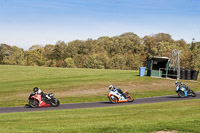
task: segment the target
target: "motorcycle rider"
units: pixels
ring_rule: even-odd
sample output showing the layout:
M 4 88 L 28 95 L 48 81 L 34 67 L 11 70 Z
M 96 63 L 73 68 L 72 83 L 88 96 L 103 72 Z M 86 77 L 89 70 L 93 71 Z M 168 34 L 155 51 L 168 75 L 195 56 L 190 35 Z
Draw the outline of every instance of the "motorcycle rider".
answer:
M 48 98 L 46 99 L 51 99 L 48 95 L 42 92 L 38 87 L 34 87 L 33 90 L 34 94 L 40 94 L 42 97 L 42 99 Z
M 109 88 L 109 90 L 116 90 L 126 98 L 126 96 L 121 89 L 118 88 L 112 85 L 110 85 Z
M 181 89 L 183 87 L 184 88 L 188 91 L 190 91 L 190 88 L 183 83 L 181 82 L 176 81 L 175 84 L 177 87 L 179 85 Z

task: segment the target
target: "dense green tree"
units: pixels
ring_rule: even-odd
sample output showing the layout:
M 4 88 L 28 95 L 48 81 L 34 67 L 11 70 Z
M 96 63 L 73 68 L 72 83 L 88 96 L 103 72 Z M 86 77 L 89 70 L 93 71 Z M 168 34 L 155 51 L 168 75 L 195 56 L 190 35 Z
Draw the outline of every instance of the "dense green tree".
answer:
M 6 59 L 9 55 L 10 57 L 11 51 L 11 46 L 10 46 L 6 44 L 0 44 L 0 62 L 1 64 L 5 64 L 4 59 L 5 61 L 5 57 Z
M 64 63 L 64 60 L 67 56 L 67 50 L 66 52 L 67 46 L 65 43 L 66 42 L 60 41 L 59 40 L 56 44 L 52 54 L 53 58 L 57 60 L 62 60 Z M 58 63 L 61 64 L 63 63 Z
M 76 67 L 74 63 L 74 60 L 70 57 L 68 58 L 67 58 L 64 60 L 66 65 L 66 67 L 71 68 L 75 68 Z
M 52 60 L 53 58 L 53 54 L 55 47 L 56 46 L 52 45 L 48 44 L 49 45 L 45 45 L 44 50 L 44 56 L 45 56 L 47 60 Z
M 191 68 L 195 70 L 200 70 L 200 42 L 196 43 L 195 43 L 192 48 L 191 63 Z
M 126 65 L 126 62 L 123 56 L 121 56 L 118 54 L 114 56 L 110 59 L 109 65 L 110 63 L 110 68 L 113 69 L 125 69 L 126 68 L 125 63 Z
M 3 59 L 4 55 L 3 52 L 4 54 L 3 48 L 0 44 L 0 64 L 3 64 Z
M 85 64 L 87 60 L 87 56 L 81 55 L 82 54 L 77 54 L 74 58 L 74 63 L 77 68 L 84 68 L 85 66 Z
M 23 65 L 24 63 L 24 50 L 15 46 L 11 47 L 10 47 L 9 51 L 9 55 L 4 56 L 3 61 L 4 64 L 19 65 Z
M 45 59 L 46 61 L 44 54 L 44 48 L 42 47 L 35 47 L 37 48 L 32 48 L 25 52 L 25 64 L 31 66 L 43 66 L 45 63 Z M 36 46 L 35 44 L 34 46 Z
M 139 67 L 143 66 L 142 61 L 140 61 L 139 56 L 130 54 L 129 55 L 128 53 L 124 55 L 125 65 L 125 69 L 131 70 L 135 70 L 139 69 Z
M 185 50 L 186 49 L 186 45 L 184 44 L 186 44 L 184 40 L 174 41 L 169 34 L 161 33 L 156 34 L 151 36 L 145 36 L 143 39 L 145 45 L 145 49 L 144 47 L 147 57 L 146 55 L 147 59 L 148 60 L 153 57 L 155 56 L 159 56 L 164 57 L 162 56 L 169 57 L 170 59 L 171 55 L 171 51 L 174 49 Z
M 104 69 L 109 67 L 109 60 L 107 56 L 102 54 L 91 54 L 93 55 L 89 55 L 86 59 L 85 66 L 86 68 L 99 69 Z
M 34 45 L 29 48 L 29 50 L 23 51 L 25 50 L 16 47 L 12 47 L 6 44 L 0 44 L 0 64 L 9 64 L 45 66 L 54 67 L 68 67 L 105 69 L 138 69 L 142 66 L 146 66 L 149 59 L 155 56 L 167 57 L 171 58 L 171 51 L 174 49 L 181 50 L 180 59 L 182 69 L 183 68 L 187 68 L 191 69 L 200 70 L 199 65 L 200 53 L 199 48 L 200 42 L 192 42 L 191 44 L 187 44 L 183 39 L 179 40 L 173 40 L 169 34 L 164 33 L 160 33 L 148 36 L 141 38 L 132 32 L 128 32 L 118 36 L 110 37 L 105 36 L 101 37 L 96 40 L 90 39 L 84 41 L 82 40 L 75 40 L 71 42 L 67 43 L 62 41 L 58 41 L 55 45 L 46 45 L 43 47 L 39 45 Z

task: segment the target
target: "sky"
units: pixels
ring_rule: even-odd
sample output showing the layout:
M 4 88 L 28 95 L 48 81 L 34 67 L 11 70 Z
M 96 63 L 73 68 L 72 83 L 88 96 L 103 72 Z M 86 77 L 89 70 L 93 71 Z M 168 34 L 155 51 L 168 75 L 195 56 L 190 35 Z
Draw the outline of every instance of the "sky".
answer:
M 63 41 L 68 42 L 79 39 L 79 40 L 96 39 L 103 36 L 108 36 L 110 37 L 120 35 L 127 32 L 132 32 L 136 34 L 140 37 L 144 37 L 146 35 L 153 35 L 159 33 L 166 33 L 171 35 L 174 40 L 184 39 L 187 43 L 191 43 L 193 38 L 195 38 L 195 42 L 200 41 L 200 0 L 0 0 L 0 44 L 5 43 L 12 46 L 17 46 L 21 48 L 27 49 L 36 44 L 44 46 L 47 44 L 56 44 L 57 41 Z

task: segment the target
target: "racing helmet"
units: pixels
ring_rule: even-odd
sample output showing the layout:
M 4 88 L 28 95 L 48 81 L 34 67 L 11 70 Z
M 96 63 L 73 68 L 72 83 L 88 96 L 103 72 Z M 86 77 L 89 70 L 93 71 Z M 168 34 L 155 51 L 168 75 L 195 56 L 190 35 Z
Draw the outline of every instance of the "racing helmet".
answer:
M 180 82 L 176 81 L 175 84 L 176 85 Z
M 109 86 L 109 90 L 113 89 L 114 87 L 115 86 L 111 85 Z
M 38 87 L 34 87 L 33 90 L 35 92 L 37 92 L 39 90 Z

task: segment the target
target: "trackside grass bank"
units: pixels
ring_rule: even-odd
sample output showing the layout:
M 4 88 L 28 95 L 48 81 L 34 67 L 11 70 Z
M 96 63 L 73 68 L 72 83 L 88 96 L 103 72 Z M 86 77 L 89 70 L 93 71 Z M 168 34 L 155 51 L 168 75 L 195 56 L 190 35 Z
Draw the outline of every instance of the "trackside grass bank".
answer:
M 124 90 L 128 90 L 135 98 L 148 97 L 175 94 L 174 89 L 174 84 L 175 80 L 156 78 L 147 77 L 147 76 L 142 77 L 138 76 L 140 71 L 126 70 L 116 70 L 94 69 L 80 69 L 60 68 L 40 67 L 20 66 L 0 65 L 0 107 L 13 106 L 24 106 L 28 102 L 27 98 L 32 90 L 33 87 L 37 86 L 42 90 L 47 93 L 53 92 L 58 99 L 63 103 L 89 102 L 102 101 L 106 101 L 108 100 L 106 96 L 108 91 L 108 86 L 111 84 L 120 88 Z M 188 85 L 195 91 L 200 91 L 200 77 L 197 82 L 191 81 L 183 81 Z
M 1 132 L 5 133 L 22 132 L 49 132 L 51 133 L 60 132 L 67 133 L 65 132 L 74 133 L 96 133 L 109 132 L 117 133 L 115 132 L 126 133 L 148 133 L 156 131 L 168 131 L 175 130 L 179 133 L 200 133 L 200 99 L 194 100 L 174 102 L 158 103 L 150 104 L 132 105 L 113 107 L 84 109 L 64 110 L 36 112 L 14 113 L 4 114 L 0 114 L 0 126 Z

